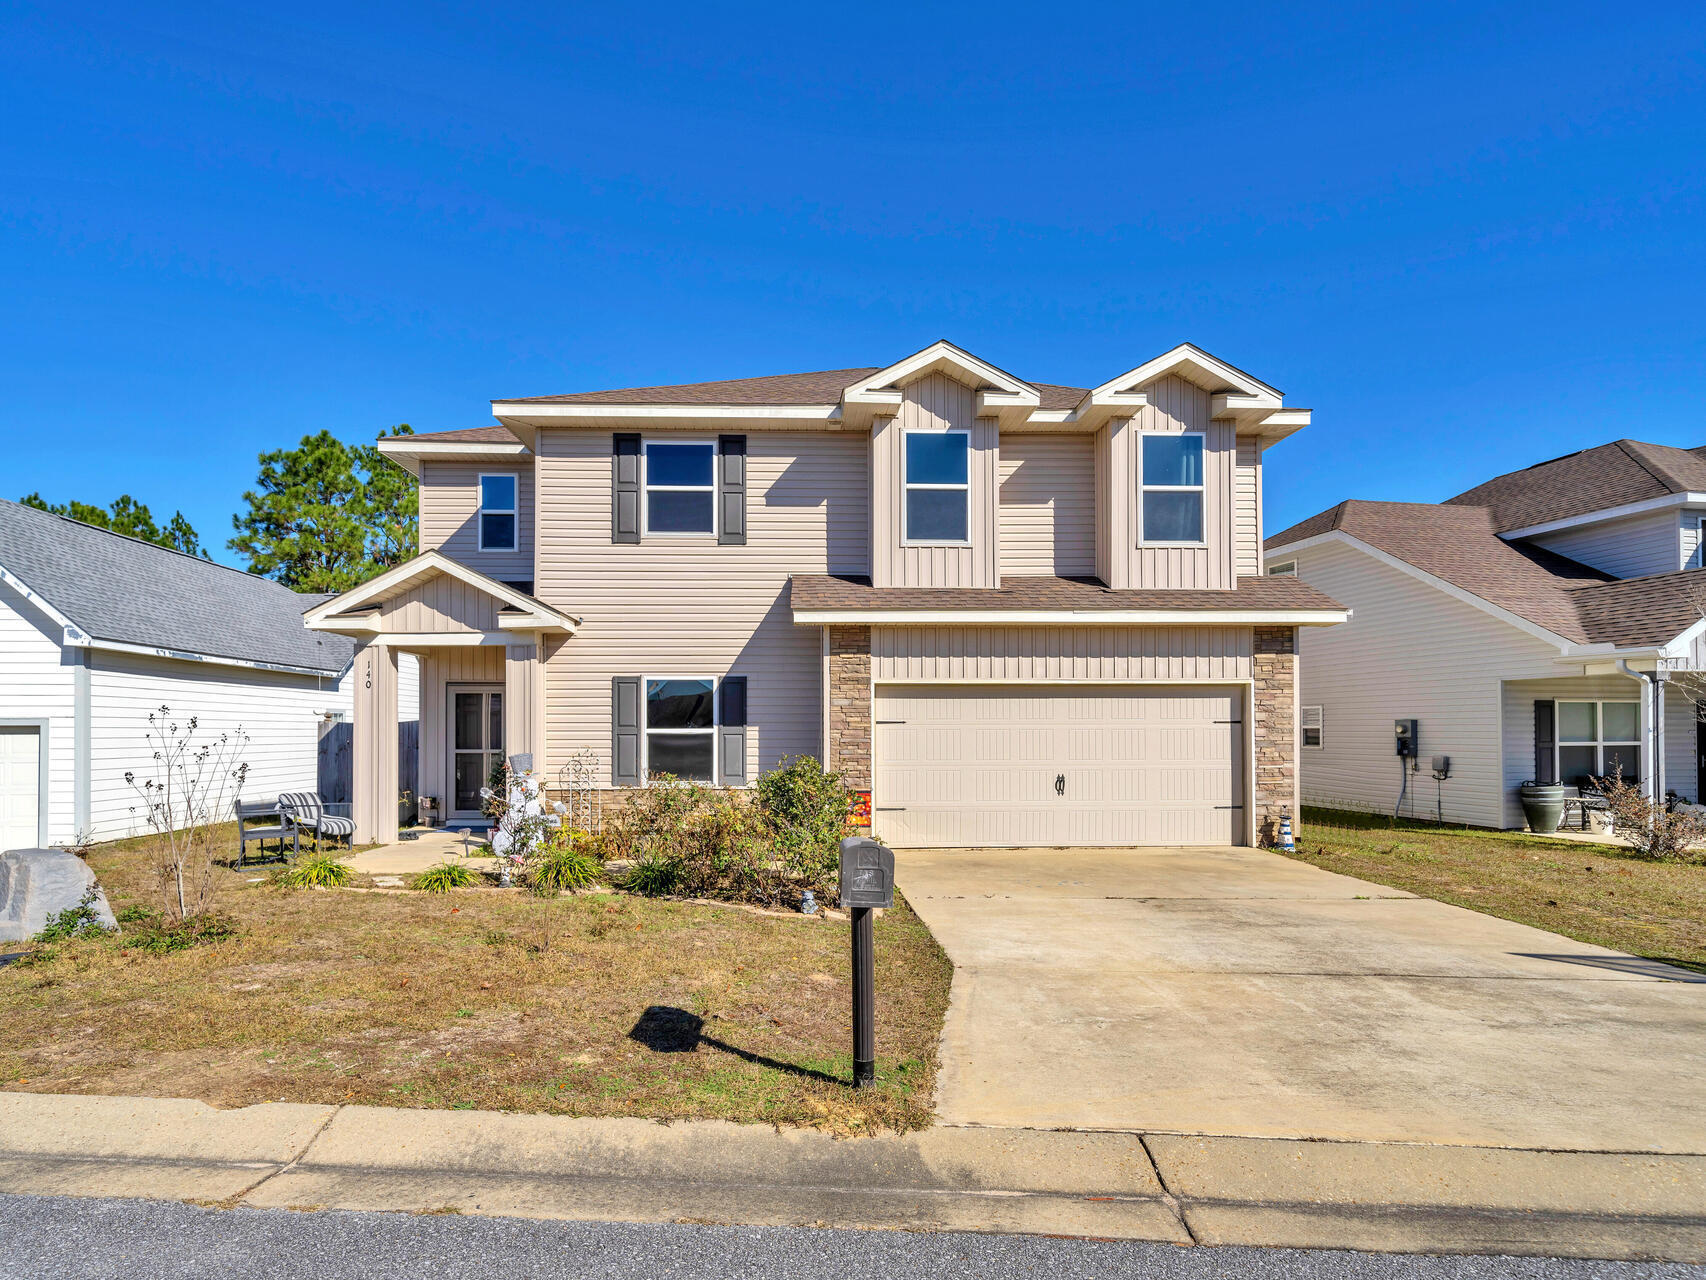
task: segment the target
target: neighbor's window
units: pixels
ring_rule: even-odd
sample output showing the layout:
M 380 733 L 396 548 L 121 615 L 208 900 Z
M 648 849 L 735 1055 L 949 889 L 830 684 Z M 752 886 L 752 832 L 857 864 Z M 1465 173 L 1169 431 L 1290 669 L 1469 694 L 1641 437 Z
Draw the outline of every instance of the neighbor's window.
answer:
M 1269 566 L 1267 570 L 1267 576 L 1296 576 L 1296 561 L 1286 561 Z
M 1569 785 L 1581 785 L 1582 781 L 1611 777 L 1620 771 L 1623 782 L 1634 785 L 1641 777 L 1640 756 L 1639 706 L 1633 702 L 1557 701 L 1557 756 L 1559 781 Z
M 1203 437 L 1200 433 L 1152 434 L 1142 435 L 1141 470 L 1141 540 L 1146 543 L 1201 543 L 1204 539 L 1204 498 Z
M 517 477 L 513 474 L 483 474 L 479 477 L 480 497 L 479 528 L 479 550 L 484 551 L 513 551 L 517 549 Z
M 656 442 L 646 442 L 644 449 L 644 532 L 652 534 L 709 534 L 714 532 L 715 489 L 715 444 L 708 442 Z
M 963 431 L 918 431 L 904 433 L 904 463 L 905 541 L 919 543 L 963 543 L 969 539 L 969 435 Z
M 1323 744 L 1323 715 L 1322 706 L 1305 706 L 1301 708 L 1301 745 L 1305 747 L 1320 748 Z
M 645 682 L 646 706 L 645 762 L 644 777 L 666 774 L 697 781 L 712 781 L 715 775 L 714 678 L 648 678 Z

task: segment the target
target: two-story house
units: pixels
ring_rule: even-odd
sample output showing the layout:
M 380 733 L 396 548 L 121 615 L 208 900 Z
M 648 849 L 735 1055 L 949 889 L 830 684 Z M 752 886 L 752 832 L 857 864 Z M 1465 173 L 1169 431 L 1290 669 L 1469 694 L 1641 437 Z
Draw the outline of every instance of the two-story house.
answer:
M 1258 841 L 1295 807 L 1294 699 L 1297 629 L 1343 621 L 1343 609 L 1304 582 L 1260 573 L 1263 450 L 1309 422 L 1270 386 L 1187 345 L 1090 389 L 1026 382 L 943 341 L 890 366 L 493 401 L 498 426 L 385 440 L 381 451 L 421 478 L 421 556 L 308 612 L 309 626 L 356 636 L 356 816 L 364 840 L 392 837 L 397 654 L 420 655 L 421 791 L 440 785 L 447 818 L 472 817 L 490 763 L 526 751 L 550 781 L 571 757 L 594 752 L 602 786 L 638 788 L 660 772 L 740 788 L 792 755 L 817 755 L 869 798 L 876 834 L 902 846 L 1225 844 Z
M 1706 521 L 1706 452 L 1621 439 L 1496 477 L 1440 504 L 1346 501 L 1267 539 L 1267 573 L 1298 576 L 1351 607 L 1348 624 L 1306 637 L 1300 713 L 1302 792 L 1304 803 L 1390 811 L 1396 808 L 1491 827 L 1522 827 L 1518 788 L 1527 780 L 1577 785 L 1617 773 L 1647 789 L 1697 799 L 1706 765 L 1697 701 L 1706 660 L 1706 574 L 1701 571 L 1702 526 Z M 1394 721 L 1417 720 L 1420 752 L 1407 760 L 1395 756 Z M 1450 757 L 1449 776 L 1435 784 L 1434 755 Z

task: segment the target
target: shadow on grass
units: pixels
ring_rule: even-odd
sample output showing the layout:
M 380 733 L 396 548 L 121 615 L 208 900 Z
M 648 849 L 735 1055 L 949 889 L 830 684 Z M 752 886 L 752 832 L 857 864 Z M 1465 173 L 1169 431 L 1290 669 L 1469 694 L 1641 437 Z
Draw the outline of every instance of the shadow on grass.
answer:
M 848 1085 L 851 1080 L 754 1053 L 705 1034 L 703 1018 L 688 1011 L 671 1006 L 652 1006 L 647 1008 L 628 1034 L 629 1038 L 657 1053 L 694 1053 L 702 1046 L 724 1052 L 748 1062 L 791 1075 L 834 1084 Z

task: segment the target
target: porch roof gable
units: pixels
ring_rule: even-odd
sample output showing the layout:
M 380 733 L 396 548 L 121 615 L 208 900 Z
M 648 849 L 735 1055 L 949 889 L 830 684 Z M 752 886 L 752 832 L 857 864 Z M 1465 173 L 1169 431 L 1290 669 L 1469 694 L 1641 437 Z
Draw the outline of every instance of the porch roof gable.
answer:
M 445 643 L 457 643 L 453 636 L 485 633 L 492 624 L 501 632 L 540 632 L 573 635 L 582 619 L 565 613 L 530 595 L 431 549 L 354 588 L 319 603 L 305 612 L 304 621 L 308 629 L 362 636 L 382 635 L 395 626 L 387 617 L 387 606 L 437 577 L 448 578 L 474 590 L 478 598 L 477 604 L 466 597 L 438 611 L 456 625 L 441 630 Z M 404 627 L 405 631 L 415 632 L 420 629 Z

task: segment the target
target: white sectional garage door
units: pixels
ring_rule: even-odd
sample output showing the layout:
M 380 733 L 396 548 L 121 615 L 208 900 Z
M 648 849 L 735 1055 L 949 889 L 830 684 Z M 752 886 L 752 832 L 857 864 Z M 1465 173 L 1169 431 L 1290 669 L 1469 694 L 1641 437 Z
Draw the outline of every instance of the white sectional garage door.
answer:
M 932 686 L 878 686 L 875 702 L 874 828 L 879 838 L 900 847 L 1205 845 L 1239 843 L 1243 838 L 1242 691 L 1228 686 Z

